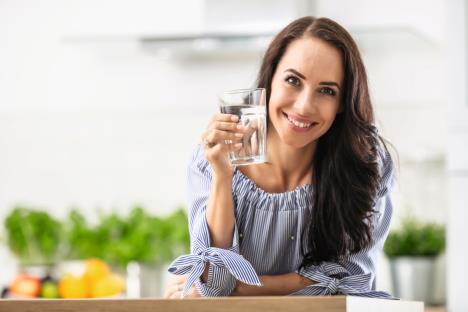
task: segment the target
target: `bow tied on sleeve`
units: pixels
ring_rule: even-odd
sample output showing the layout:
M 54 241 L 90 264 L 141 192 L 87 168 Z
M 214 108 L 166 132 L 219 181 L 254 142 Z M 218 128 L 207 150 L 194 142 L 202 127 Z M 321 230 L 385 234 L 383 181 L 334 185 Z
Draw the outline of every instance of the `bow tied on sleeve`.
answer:
M 246 284 L 260 286 L 262 285 L 257 274 L 251 264 L 242 256 L 230 250 L 213 247 L 208 247 L 195 254 L 184 255 L 177 258 L 169 267 L 169 272 L 178 275 L 183 275 L 189 273 L 186 283 L 183 290 L 183 296 L 185 296 L 193 285 L 202 275 L 205 269 L 205 264 L 208 263 L 211 265 L 219 267 L 224 267 L 238 280 Z

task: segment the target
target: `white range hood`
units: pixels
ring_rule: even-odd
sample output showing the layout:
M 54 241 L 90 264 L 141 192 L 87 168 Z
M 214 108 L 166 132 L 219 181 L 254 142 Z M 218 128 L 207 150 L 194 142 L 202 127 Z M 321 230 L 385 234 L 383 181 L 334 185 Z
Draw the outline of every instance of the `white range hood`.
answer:
M 219 0 L 205 0 L 204 3 L 201 30 L 191 33 L 148 36 L 141 37 L 140 41 L 145 50 L 155 51 L 183 57 L 202 56 L 212 57 L 216 55 L 233 56 L 257 54 L 264 51 L 275 34 L 287 24 L 298 17 L 314 14 L 315 1 L 299 0 L 241 0 L 237 1 Z
M 320 16 L 320 10 L 324 8 L 324 4 L 314 0 L 241 0 L 237 1 L 219 0 L 205 0 L 202 12 L 202 27 L 193 32 L 186 32 L 177 34 L 151 35 L 146 35 L 139 38 L 144 50 L 180 57 L 214 57 L 252 55 L 256 57 L 265 50 L 274 35 L 286 25 L 297 18 L 308 15 Z M 433 39 L 423 32 L 421 27 L 416 22 L 412 24 L 401 21 L 395 22 L 385 21 L 378 23 L 373 19 L 364 20 L 361 18 L 357 21 L 343 24 L 352 34 L 362 49 L 366 49 L 366 43 L 379 44 L 379 42 L 406 45 L 416 42 L 422 42 L 430 47 L 434 45 Z

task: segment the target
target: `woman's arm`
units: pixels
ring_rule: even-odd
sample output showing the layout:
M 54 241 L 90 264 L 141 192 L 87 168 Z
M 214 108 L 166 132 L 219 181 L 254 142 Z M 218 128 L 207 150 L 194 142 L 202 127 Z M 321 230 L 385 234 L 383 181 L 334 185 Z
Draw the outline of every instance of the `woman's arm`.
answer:
M 221 177 L 214 175 L 207 208 L 206 213 L 206 217 L 210 234 L 211 242 L 211 247 L 225 248 L 231 248 L 235 222 L 234 207 L 232 196 L 232 176 Z M 202 281 L 206 283 L 208 279 L 209 265 L 206 263 L 202 277 Z
M 228 248 L 232 246 L 232 241 L 235 223 L 234 206 L 232 194 L 232 175 L 220 176 L 213 174 L 212 186 L 210 192 L 208 204 L 206 212 L 206 217 L 210 234 L 211 242 L 211 247 Z
M 238 282 L 235 289 L 231 295 L 234 296 L 274 296 L 289 295 L 315 283 L 310 279 L 293 272 L 280 275 L 265 275 L 260 277 L 263 286 L 253 286 Z
M 203 142 L 210 142 L 204 149 L 204 157 L 209 163 L 212 169 L 212 182 L 206 210 L 206 218 L 212 247 L 227 249 L 232 246 L 235 223 L 234 206 L 232 192 L 232 182 L 235 169 L 231 166 L 227 152 L 238 150 L 241 146 L 241 138 L 244 136 L 245 128 L 237 125 L 240 116 L 223 114 L 216 114 L 212 119 L 203 137 Z M 234 144 L 225 144 L 226 140 L 234 140 Z
M 182 290 L 184 295 L 187 295 L 194 284 L 202 296 L 229 296 L 236 285 L 237 280 L 253 285 L 261 285 L 259 278 L 251 264 L 239 254 L 238 236 L 236 226 L 234 210 L 234 202 L 232 192 L 232 177 L 227 173 L 215 174 L 205 157 L 202 146 L 197 145 L 189 164 L 187 177 L 188 187 L 188 214 L 191 248 L 190 254 L 180 256 L 171 263 L 168 269 L 170 273 L 181 276 L 187 274 L 187 279 Z M 218 219 L 231 221 L 231 229 L 222 228 L 217 224 Z M 220 238 L 219 234 L 221 229 L 230 233 L 230 238 L 226 239 L 227 234 Z M 229 227 L 229 224 L 223 223 L 223 227 Z M 207 212 L 209 206 L 210 213 Z M 214 224 L 210 221 L 215 220 Z

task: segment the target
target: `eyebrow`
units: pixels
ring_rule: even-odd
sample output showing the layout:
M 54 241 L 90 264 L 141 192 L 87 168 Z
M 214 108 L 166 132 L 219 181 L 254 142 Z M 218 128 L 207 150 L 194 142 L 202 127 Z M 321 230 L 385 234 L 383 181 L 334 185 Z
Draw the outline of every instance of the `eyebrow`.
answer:
M 336 86 L 339 90 L 340 88 L 339 84 L 333 81 L 323 81 L 318 84 L 321 85 Z M 294 69 L 290 68 L 288 69 L 287 69 L 283 72 L 288 72 L 288 71 L 293 73 L 303 79 L 306 80 L 306 77 L 302 74 Z

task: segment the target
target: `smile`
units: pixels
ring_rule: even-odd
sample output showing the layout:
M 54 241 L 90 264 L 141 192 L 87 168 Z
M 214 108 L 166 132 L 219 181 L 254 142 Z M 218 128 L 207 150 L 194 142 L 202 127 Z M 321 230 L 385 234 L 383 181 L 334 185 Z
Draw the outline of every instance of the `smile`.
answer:
M 290 125 L 293 126 L 293 129 L 302 130 L 301 132 L 305 130 L 306 131 L 318 124 L 317 122 L 306 123 L 298 121 L 289 116 L 283 112 L 283 114 L 287 119 Z

